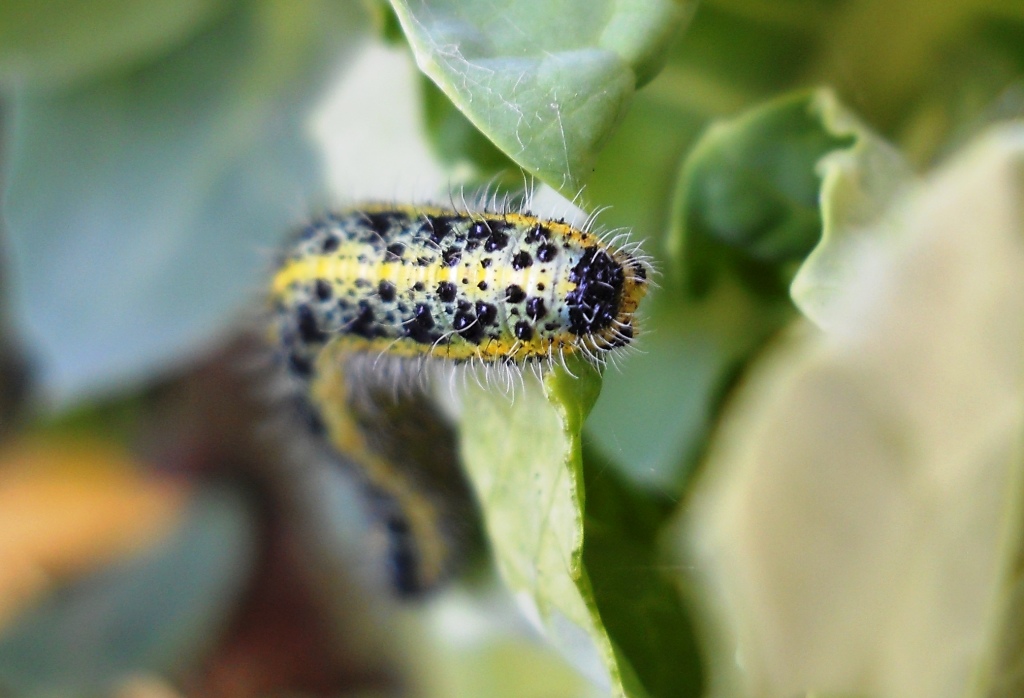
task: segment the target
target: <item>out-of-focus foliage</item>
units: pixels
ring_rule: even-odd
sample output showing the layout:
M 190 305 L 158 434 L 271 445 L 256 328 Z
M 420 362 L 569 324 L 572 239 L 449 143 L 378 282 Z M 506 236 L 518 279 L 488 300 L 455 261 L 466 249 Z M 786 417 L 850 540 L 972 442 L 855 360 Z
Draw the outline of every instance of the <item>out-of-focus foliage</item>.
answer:
M 164 531 L 181 503 L 181 487 L 169 482 L 149 482 L 142 478 L 129 458 L 104 446 L 99 447 L 65 441 L 54 444 L 21 444 L 0 454 L 0 530 L 4 533 L 0 547 L 0 629 L 32 595 L 45 592 L 47 586 L 105 559 L 129 553 Z
M 0 82 L 7 87 L 29 86 L 33 89 L 55 89 L 86 81 L 110 71 L 120 71 L 155 58 L 202 29 L 226 10 L 229 4 L 226 0 L 185 0 L 173 3 L 126 0 L 41 0 L 9 0 L 0 7 Z
M 185 36 L 157 59 L 129 62 L 60 90 L 44 90 L 30 82 L 9 96 L 11 137 L 4 211 L 10 236 L 15 314 L 29 340 L 39 343 L 44 383 L 62 400 L 150 374 L 209 342 L 251 296 L 267 263 L 260 250 L 273 246 L 301 212 L 302 202 L 323 199 L 318 157 L 303 131 L 311 108 L 326 85 L 333 59 L 357 40 L 359 10 L 331 2 L 295 4 L 273 0 L 240 3 L 203 32 Z
M 1021 693 L 1019 628 L 1022 484 L 1021 435 L 1024 428 L 1024 196 L 1024 123 L 991 133 L 896 204 L 901 210 L 877 225 L 893 228 L 888 244 L 861 251 L 844 287 L 828 308 L 828 333 L 796 326 L 772 350 L 737 396 L 713 444 L 691 516 L 676 533 L 695 550 L 705 607 L 723 634 L 712 657 L 715 695 L 790 696 L 810 686 L 857 695 L 1007 696 Z M 835 239 L 858 231 L 839 228 Z M 731 657 L 743 656 L 742 671 Z
M 90 444 L 60 443 L 50 446 L 23 446 L 0 459 L 0 532 L 1 594 L 5 603 L 0 620 L 0 691 L 7 695 L 96 695 L 108 693 L 132 675 L 150 672 L 180 677 L 197 666 L 225 626 L 231 604 L 250 575 L 253 556 L 251 511 L 237 493 L 214 490 L 205 492 L 183 507 L 181 485 L 147 481 L 123 455 Z
M 1010 0 L 846 0 L 577 1 L 368 0 L 358 3 L 215 0 L 175 3 L 49 2 L 0 7 L 4 287 L 12 325 L 0 347 L 25 347 L 44 395 L 87 416 L 55 419 L 42 434 L 114 433 L 190 484 L 176 531 L 110 561 L 73 536 L 64 540 L 84 560 L 54 586 L 15 602 L 0 636 L 0 678 L 25 691 L 59 686 L 73 694 L 117 684 L 132 670 L 162 676 L 192 694 L 390 690 L 413 685 L 425 696 L 786 696 L 795 694 L 1009 696 L 1020 693 L 1019 590 L 1021 228 L 1024 7 Z M 238 407 L 243 391 L 196 351 L 255 318 L 266 256 L 293 221 L 337 198 L 462 200 L 485 182 L 500 190 L 536 186 L 538 213 L 573 217 L 565 194 L 606 228 L 630 227 L 660 271 L 642 314 L 637 352 L 603 375 L 581 366 L 525 382 L 509 396 L 470 384 L 450 403 L 496 564 L 412 610 L 375 598 L 353 557 L 370 557 L 351 499 L 317 468 L 298 469 L 244 441 L 262 419 Z M 175 367 L 183 377 L 160 390 L 142 390 Z M 79 635 L 93 642 L 83 655 L 63 650 Z M 116 409 L 97 408 L 95 394 L 113 391 Z M 189 585 L 172 585 L 185 565 L 196 572 Z
M 788 278 L 779 279 L 774 272 L 785 273 L 801 262 L 818 243 L 822 228 L 818 202 L 820 183 L 815 165 L 827 154 L 850 148 L 854 134 L 840 132 L 819 113 L 835 101 L 823 94 L 816 97 L 797 95 L 771 102 L 732 121 L 720 122 L 709 128 L 692 149 L 680 177 L 673 218 L 677 225 L 668 242 L 669 253 L 684 263 L 683 282 L 692 294 L 707 292 L 720 265 L 727 265 L 729 272 L 761 292 L 786 291 Z

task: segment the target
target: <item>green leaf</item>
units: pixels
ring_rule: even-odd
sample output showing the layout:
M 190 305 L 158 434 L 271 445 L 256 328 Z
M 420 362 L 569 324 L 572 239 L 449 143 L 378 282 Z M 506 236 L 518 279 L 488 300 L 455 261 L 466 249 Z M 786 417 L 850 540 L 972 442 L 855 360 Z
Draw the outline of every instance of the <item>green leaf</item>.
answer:
M 868 129 L 843 107 L 829 91 L 817 92 L 815 108 L 824 129 L 833 134 L 849 135 L 857 138 L 851 147 L 830 152 L 818 162 L 817 171 L 821 179 L 820 208 L 822 225 L 821 240 L 804 261 L 792 282 L 790 292 L 794 302 L 803 314 L 820 326 L 828 325 L 830 309 L 850 282 L 849 275 L 856 267 L 856 259 L 870 248 L 895 243 L 900 235 L 895 224 L 881 225 L 883 216 L 890 215 L 891 203 L 916 181 L 914 174 L 900 153 Z
M 283 0 L 258 0 L 240 5 L 215 26 L 156 63 L 68 91 L 42 93 L 26 89 L 15 100 L 13 140 L 4 206 L 11 238 L 14 316 L 22 332 L 39 347 L 42 387 L 61 398 L 115 388 L 118 383 L 149 376 L 208 343 L 252 297 L 267 269 L 261 249 L 273 249 L 301 212 L 296 206 L 323 190 L 320 168 L 305 131 L 314 100 L 361 17 L 358 7 L 337 14 L 334 2 L 304 3 L 301 11 Z
M 581 376 L 575 379 L 561 369 L 551 372 L 542 386 L 531 380 L 510 395 L 480 387 L 470 388 L 465 394 L 460 425 L 462 457 L 479 502 L 497 566 L 505 582 L 556 647 L 591 681 L 618 696 L 645 696 L 630 668 L 618 662 L 611 640 L 601 622 L 582 560 L 584 497 L 580 429 L 600 390 L 600 374 L 585 362 L 574 362 L 571 369 Z
M 675 202 L 674 226 L 669 243 L 669 252 L 682 257 L 684 280 L 692 293 L 705 293 L 724 268 L 765 292 L 785 285 L 795 263 L 800 262 L 819 240 L 821 225 L 818 203 L 820 185 L 815 165 L 826 153 L 852 145 L 851 135 L 828 131 L 818 114 L 820 94 L 804 92 L 776 99 L 734 119 L 716 123 L 709 128 L 688 155 L 681 172 Z
M 671 502 L 633 488 L 592 452 L 584 461 L 580 451 L 580 431 L 600 388 L 600 377 L 592 367 L 582 362 L 571 365 L 578 379 L 561 370 L 551 373 L 542 386 L 530 382 L 512 397 L 479 389 L 466 396 L 462 416 L 462 452 L 483 512 L 492 547 L 502 577 L 560 651 L 595 684 L 620 696 L 699 696 L 702 676 L 692 629 L 668 570 L 660 558 L 658 538 Z
M 181 0 L 173 2 L 126 0 L 5 0 L 0 6 L 0 87 L 8 88 L 27 85 L 36 88 L 64 87 L 118 69 L 123 70 L 170 49 L 183 41 L 227 8 L 226 0 Z
M 0 694 L 21 696 L 40 695 L 82 696 L 111 695 L 119 682 L 145 671 L 180 677 L 187 670 L 194 669 L 222 632 L 245 584 L 254 559 L 255 526 L 248 505 L 235 491 L 211 490 L 196 497 L 178 528 L 153 546 L 129 558 L 115 562 L 52 593 L 11 622 L 0 636 Z
M 674 497 L 682 495 L 718 415 L 722 395 L 730 389 L 743 364 L 761 348 L 767 337 L 794 317 L 791 304 L 766 301 L 750 294 L 735 283 L 720 284 L 710 295 L 698 300 L 678 297 L 663 293 L 646 305 L 636 343 L 637 352 L 622 363 L 621 370 L 609 370 L 604 375 L 602 394 L 587 423 L 587 441 L 632 482 L 646 489 L 655 489 Z
M 607 698 L 607 692 L 598 690 L 546 644 L 538 641 L 536 632 L 525 624 L 516 602 L 491 574 L 486 585 L 477 585 L 471 590 L 465 586 L 437 597 L 402 619 L 407 625 L 399 630 L 410 638 L 413 658 L 421 683 L 417 688 L 417 695 L 429 698 Z
M 477 129 L 451 102 L 445 94 L 431 81 L 424 77 L 421 81 L 425 122 L 434 152 L 450 171 L 460 172 L 460 167 L 468 166 L 472 171 L 472 179 L 483 180 L 502 174 L 517 179 L 510 181 L 514 185 L 523 185 L 518 169 L 512 161 Z
M 478 129 L 519 165 L 561 191 L 575 192 L 593 170 L 595 156 L 625 113 L 635 89 L 654 76 L 661 65 L 665 49 L 687 13 L 683 0 L 562 0 L 555 2 L 536 0 L 481 4 L 446 0 L 392 0 L 419 65 Z
M 849 274 L 824 332 L 805 323 L 798 327 L 749 375 L 716 433 L 700 484 L 690 493 L 692 505 L 676 539 L 687 551 L 708 641 L 713 695 L 773 697 L 818 690 L 833 694 L 959 696 L 1019 695 L 1022 690 L 1020 628 L 1024 517 L 1024 361 L 1024 123 L 1017 122 L 985 137 L 918 187 L 908 188 L 892 205 L 900 214 L 878 218 L 873 225 L 892 228 L 899 245 L 869 247 Z
M 673 570 L 659 552 L 658 538 L 673 501 L 661 495 L 654 496 L 631 486 L 596 454 L 585 450 L 584 477 L 587 495 L 583 561 L 602 622 L 610 637 L 620 663 L 630 667 L 649 695 L 679 698 L 702 696 L 702 666 L 692 625 L 674 582 Z

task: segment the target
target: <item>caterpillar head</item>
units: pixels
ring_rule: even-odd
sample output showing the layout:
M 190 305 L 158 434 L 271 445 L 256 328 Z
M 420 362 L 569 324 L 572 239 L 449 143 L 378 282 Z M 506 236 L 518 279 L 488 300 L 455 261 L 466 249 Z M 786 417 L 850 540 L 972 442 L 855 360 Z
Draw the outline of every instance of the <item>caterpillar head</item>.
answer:
M 628 344 L 635 335 L 635 311 L 647 291 L 647 268 L 644 262 L 625 251 L 612 251 L 596 246 L 587 249 L 572 269 L 569 278 L 577 287 L 566 296 L 570 331 L 595 349 L 607 349 Z

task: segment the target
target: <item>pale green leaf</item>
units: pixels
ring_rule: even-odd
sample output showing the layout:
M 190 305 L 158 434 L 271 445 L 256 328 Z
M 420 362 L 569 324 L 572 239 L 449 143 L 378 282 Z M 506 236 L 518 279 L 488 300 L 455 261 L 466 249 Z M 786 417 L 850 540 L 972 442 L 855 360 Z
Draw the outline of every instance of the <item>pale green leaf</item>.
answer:
M 451 589 L 434 598 L 414 615 L 403 616 L 413 662 L 421 682 L 417 695 L 429 698 L 607 698 L 607 692 L 598 690 L 546 644 L 527 624 L 514 600 L 492 576 L 486 585 L 475 585 L 471 592 L 467 587 Z
M 896 221 L 882 225 L 881 217 L 892 214 L 890 205 L 904 189 L 915 181 L 915 176 L 901 154 L 875 134 L 839 103 L 830 91 L 822 90 L 815 94 L 813 109 L 824 130 L 838 137 L 851 137 L 855 139 L 850 147 L 832 151 L 819 160 L 817 168 L 821 183 L 819 198 L 821 222 L 821 239 L 804 261 L 792 282 L 790 292 L 794 302 L 803 314 L 822 327 L 828 325 L 830 305 L 849 283 L 848 276 L 856 266 L 856 258 L 868 248 L 892 243 L 899 233 Z
M 433 80 L 478 129 L 518 164 L 559 190 L 574 192 L 590 175 L 596 155 L 626 111 L 634 91 L 660 69 L 666 47 L 688 12 L 685 0 L 541 0 L 468 3 L 455 0 L 396 0 L 392 2 L 422 70 Z
M 782 697 L 818 691 L 828 694 L 948 697 L 1021 694 L 1019 630 L 1024 477 L 1021 445 L 1024 425 L 1024 123 L 992 133 L 895 203 L 902 215 L 877 219 L 874 226 L 902 225 L 896 244 L 871 248 L 848 275 L 825 334 L 807 322 L 795 329 L 754 371 L 732 403 L 716 435 L 679 540 L 687 546 L 712 660 L 712 696 Z
M 473 387 L 465 394 L 461 420 L 462 454 L 467 471 L 480 503 L 492 551 L 503 579 L 553 644 L 591 681 L 619 696 L 643 696 L 629 667 L 619 666 L 607 630 L 602 626 L 582 562 L 584 497 L 580 429 L 600 389 L 600 377 L 593 368 L 582 362 L 573 364 L 573 371 L 583 375 L 575 380 L 560 369 L 550 373 L 542 386 L 533 380 L 516 389 L 515 396 Z

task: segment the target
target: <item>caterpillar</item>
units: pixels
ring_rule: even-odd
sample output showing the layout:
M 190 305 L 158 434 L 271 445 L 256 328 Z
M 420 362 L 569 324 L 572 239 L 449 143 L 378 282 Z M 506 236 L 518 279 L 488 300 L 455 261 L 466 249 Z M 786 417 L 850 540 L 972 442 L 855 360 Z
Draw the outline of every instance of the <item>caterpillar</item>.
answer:
M 300 413 L 333 453 L 352 464 L 361 476 L 389 539 L 392 586 L 402 595 L 412 595 L 436 586 L 454 569 L 459 541 L 479 540 L 479 533 L 468 530 L 477 519 L 470 490 L 459 470 L 453 433 L 437 426 L 414 435 L 396 424 L 417 424 L 421 432 L 430 409 L 423 394 L 397 395 L 380 376 L 407 373 L 408 364 L 469 364 L 515 372 L 530 365 L 539 372 L 576 354 L 602 364 L 633 341 L 637 328 L 636 311 L 648 288 L 649 262 L 636 248 L 560 220 L 543 220 L 527 212 L 472 212 L 439 207 L 366 204 L 326 215 L 296 230 L 281 252 L 270 290 L 270 337 L 279 360 L 295 386 Z

